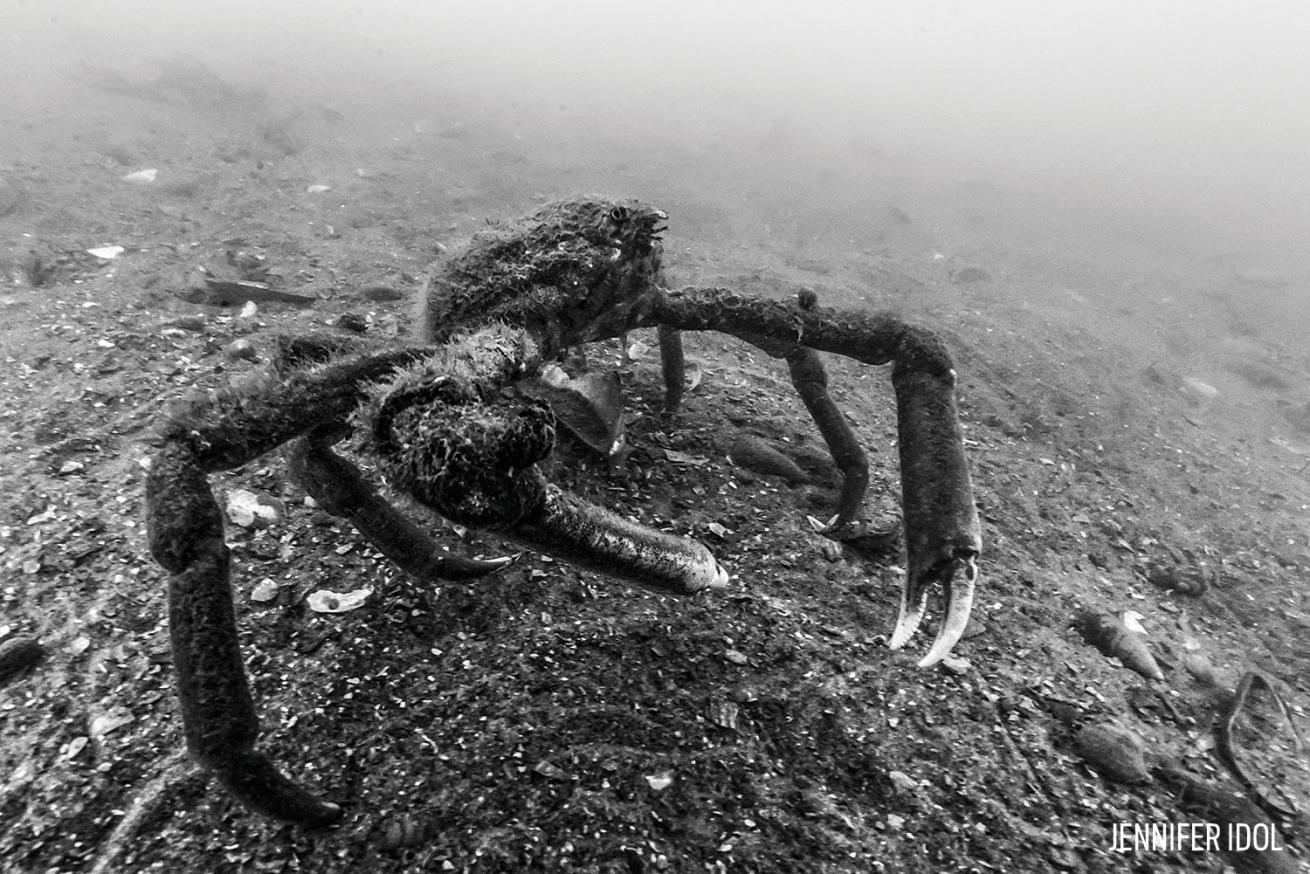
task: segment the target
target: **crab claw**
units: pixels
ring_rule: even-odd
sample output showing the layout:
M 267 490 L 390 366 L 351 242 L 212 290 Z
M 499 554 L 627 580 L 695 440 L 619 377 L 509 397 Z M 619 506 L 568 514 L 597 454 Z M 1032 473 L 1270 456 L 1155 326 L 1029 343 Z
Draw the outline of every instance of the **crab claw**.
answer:
M 977 576 L 976 554 L 963 552 L 937 564 L 924 573 L 915 575 L 907 574 L 903 590 L 898 620 L 888 647 L 894 651 L 904 646 L 915 633 L 923 618 L 931 583 L 940 581 L 944 591 L 945 611 L 937 635 L 927 654 L 918 663 L 918 667 L 929 667 L 946 657 L 962 637 L 970 618 Z M 955 585 L 956 570 L 962 571 L 962 584 Z

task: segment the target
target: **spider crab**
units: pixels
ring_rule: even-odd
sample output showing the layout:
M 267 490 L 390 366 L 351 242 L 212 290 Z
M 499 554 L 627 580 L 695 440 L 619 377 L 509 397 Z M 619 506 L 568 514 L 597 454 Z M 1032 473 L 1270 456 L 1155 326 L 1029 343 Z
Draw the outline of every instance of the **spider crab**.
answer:
M 867 480 L 866 456 L 831 397 L 817 349 L 875 364 L 891 363 L 897 405 L 907 571 L 891 648 L 903 647 L 919 626 L 931 587 L 944 588 L 945 616 L 921 667 L 943 659 L 960 638 L 971 612 L 980 534 L 954 398 L 956 375 L 944 344 L 934 335 L 891 316 L 821 308 L 808 292 L 791 302 L 756 299 L 717 288 L 664 289 L 660 263 L 664 213 L 640 202 L 585 199 L 548 205 L 522 221 L 485 230 L 431 278 L 419 315 L 419 344 L 388 349 L 364 338 L 322 334 L 283 340 L 278 365 L 257 381 L 213 391 L 166 418 L 146 486 L 150 551 L 168 573 L 171 642 L 188 747 L 246 806 L 275 818 L 314 825 L 333 822 L 343 810 L 289 779 L 255 746 L 260 728 L 238 644 L 222 513 L 207 482 L 209 473 L 238 467 L 288 443 L 290 474 L 326 511 L 347 519 L 384 554 L 417 578 L 468 579 L 494 571 L 510 560 L 471 560 L 450 555 L 390 503 L 332 445 L 357 431 L 388 482 L 448 519 L 580 565 L 670 593 L 687 595 L 726 584 L 728 574 L 703 544 L 633 523 L 550 484 L 536 465 L 553 451 L 556 421 L 545 403 L 505 403 L 500 390 L 576 346 L 644 327 L 658 327 L 667 411 L 677 410 L 684 385 L 680 330 L 714 330 L 734 335 L 787 362 L 792 380 L 844 476 L 836 514 L 823 533 L 837 540 L 855 538 Z

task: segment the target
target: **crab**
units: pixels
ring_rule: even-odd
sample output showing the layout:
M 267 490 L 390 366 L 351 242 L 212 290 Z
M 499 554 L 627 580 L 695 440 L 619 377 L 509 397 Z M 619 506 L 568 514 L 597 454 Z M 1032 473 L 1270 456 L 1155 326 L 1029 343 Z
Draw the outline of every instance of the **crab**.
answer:
M 835 513 L 821 533 L 842 542 L 868 535 L 859 515 L 868 480 L 866 456 L 829 392 L 819 350 L 877 365 L 890 363 L 897 402 L 906 570 L 891 648 L 904 647 L 921 623 L 931 588 L 943 589 L 946 612 L 921 667 L 948 657 L 970 618 L 981 540 L 955 399 L 956 374 L 945 345 L 933 333 L 889 315 L 826 309 L 807 291 L 788 301 L 753 298 L 719 288 L 665 289 L 661 260 L 665 213 L 640 201 L 588 198 L 550 204 L 521 221 L 488 227 L 430 277 L 417 318 L 418 343 L 386 348 L 366 336 L 324 333 L 282 339 L 277 360 L 267 373 L 174 406 L 162 422 L 147 482 L 148 539 L 152 554 L 169 575 L 169 624 L 185 738 L 190 752 L 251 810 L 282 820 L 320 827 L 339 819 L 344 809 L 289 778 L 256 745 L 260 729 L 238 642 L 223 517 L 208 481 L 209 474 L 239 467 L 286 445 L 290 475 L 325 511 L 343 518 L 401 569 L 423 580 L 467 580 L 497 571 L 513 559 L 471 559 L 451 554 L 388 500 L 334 444 L 354 433 L 392 491 L 404 493 L 449 521 L 663 593 L 694 595 L 727 586 L 729 573 L 699 541 L 643 527 L 549 483 L 539 465 L 554 449 L 557 422 L 546 403 L 508 399 L 504 390 L 576 347 L 643 328 L 658 329 L 667 414 L 677 414 L 685 381 L 680 331 L 725 331 L 786 362 L 793 382 L 844 477 Z

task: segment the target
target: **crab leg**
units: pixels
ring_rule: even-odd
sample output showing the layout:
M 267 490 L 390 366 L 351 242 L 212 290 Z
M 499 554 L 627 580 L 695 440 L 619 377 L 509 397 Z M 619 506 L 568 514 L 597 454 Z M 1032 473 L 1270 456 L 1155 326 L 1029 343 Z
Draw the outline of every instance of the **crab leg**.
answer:
M 729 333 L 751 342 L 803 343 L 806 347 L 840 354 L 874 365 L 893 363 L 892 378 L 898 405 L 898 427 L 905 530 L 908 558 L 900 614 L 889 645 L 898 649 L 912 637 L 923 617 L 929 588 L 938 582 L 945 592 L 946 614 L 933 644 L 919 664 L 929 666 L 947 655 L 962 636 L 971 610 L 977 572 L 975 562 L 981 547 L 980 527 L 974 502 L 954 393 L 956 377 L 946 346 L 932 332 L 908 325 L 894 316 L 789 304 L 740 295 L 721 288 L 690 288 L 671 293 L 655 292 L 644 302 L 643 323 L 685 330 L 711 330 Z
M 866 456 L 848 422 L 829 394 L 826 371 L 817 353 L 808 347 L 797 347 L 786 356 L 792 382 L 824 439 L 843 477 L 837 516 L 831 527 L 830 536 L 840 540 L 842 532 L 852 528 L 866 492 L 868 481 L 868 465 Z
M 533 549 L 669 593 L 688 594 L 726 583 L 727 574 L 702 544 L 637 525 L 548 483 L 535 464 L 550 455 L 555 441 L 555 418 L 545 404 L 515 408 L 485 402 L 535 354 L 536 345 L 527 332 L 504 327 L 485 330 L 449 346 L 436 378 L 427 366 L 399 373 L 382 392 L 371 414 L 380 467 L 390 481 L 453 522 L 494 532 Z M 487 354 L 494 349 L 523 349 L 521 361 L 509 354 Z
M 664 411 L 669 414 L 676 413 L 680 408 L 685 389 L 685 358 L 680 334 L 677 330 L 661 325 L 658 329 L 658 338 L 661 355 L 662 374 L 665 387 Z
M 355 465 L 331 450 L 331 439 L 319 433 L 293 441 L 288 458 L 290 474 L 327 513 L 346 519 L 380 551 L 404 570 L 418 579 L 463 581 L 483 576 L 513 563 L 512 557 L 489 561 L 475 560 L 447 554 L 416 524 L 397 511 L 363 478 Z
M 169 611 L 170 635 L 187 746 L 246 805 L 274 817 L 311 824 L 325 824 L 340 817 L 341 807 L 318 798 L 281 774 L 268 758 L 254 748 L 260 729 L 239 649 L 230 582 L 230 554 L 224 540 L 222 513 L 207 482 L 207 472 L 243 465 L 323 421 L 342 420 L 358 402 L 361 384 L 380 378 L 414 356 L 405 350 L 339 362 L 292 376 L 277 392 L 249 394 L 233 391 L 218 393 L 176 416 L 163 427 L 162 448 L 154 458 L 146 482 L 148 541 L 153 556 L 169 573 Z
M 341 807 L 316 797 L 287 778 L 254 745 L 259 733 L 259 721 L 250 693 L 238 642 L 230 584 L 230 553 L 224 542 L 222 516 L 194 450 L 181 441 L 171 442 L 155 458 L 148 478 L 149 533 L 153 554 L 169 572 L 169 628 L 188 750 L 248 806 L 272 817 L 318 825 L 332 822 L 341 816 Z
M 636 524 L 553 485 L 548 485 L 539 514 L 506 533 L 510 538 L 532 548 L 589 569 L 623 578 L 665 594 L 690 595 L 706 589 L 724 587 L 728 581 L 728 573 L 701 543 Z
M 850 425 L 829 394 L 826 371 L 818 354 L 813 349 L 790 342 L 742 331 L 736 334 L 772 357 L 786 359 L 792 384 L 810 413 L 842 475 L 842 487 L 835 521 L 824 531 L 825 535 L 837 540 L 858 532 L 854 523 L 867 490 L 868 478 L 867 458 Z M 683 381 L 683 355 L 679 331 L 666 325 L 659 325 L 666 391 L 666 412 L 676 412 L 677 406 L 668 399 L 680 400 Z M 666 348 L 666 336 L 674 341 Z M 673 389 L 675 383 L 678 388 L 676 396 Z

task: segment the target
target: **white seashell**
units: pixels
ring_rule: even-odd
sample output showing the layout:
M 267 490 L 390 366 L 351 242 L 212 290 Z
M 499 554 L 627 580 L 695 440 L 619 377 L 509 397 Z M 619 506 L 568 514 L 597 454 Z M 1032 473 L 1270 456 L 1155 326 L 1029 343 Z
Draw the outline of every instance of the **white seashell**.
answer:
M 671 774 L 665 772 L 652 775 L 644 775 L 645 779 L 652 790 L 658 792 L 669 787 L 675 781 Z
M 322 613 L 340 613 L 356 609 L 364 604 L 373 591 L 370 587 L 341 593 L 324 590 L 318 590 L 308 595 L 306 601 L 311 610 Z
M 1214 387 L 1198 379 L 1191 377 L 1184 377 L 1181 381 L 1182 387 L 1184 392 L 1199 401 L 1206 402 L 1213 400 L 1218 394 L 1218 390 Z
M 265 577 L 253 589 L 250 596 L 251 600 L 259 603 L 263 603 L 274 600 L 277 597 L 279 589 L 277 583 L 270 578 Z
M 265 527 L 280 521 L 281 515 L 279 507 L 257 494 L 248 490 L 239 488 L 230 490 L 227 497 L 226 513 L 230 521 L 243 528 Z

